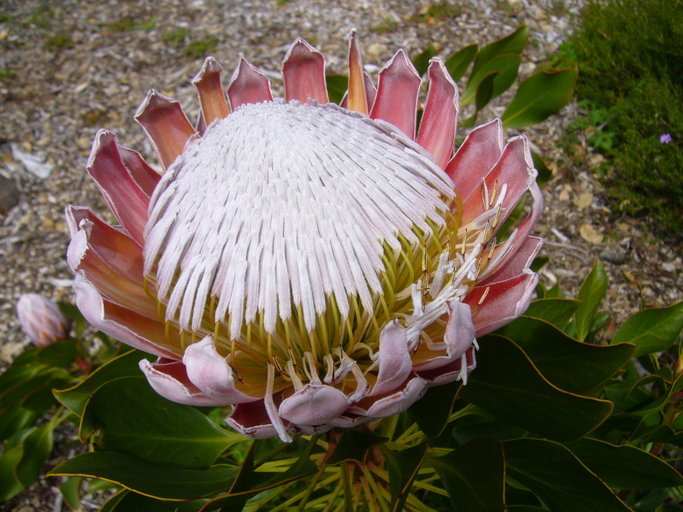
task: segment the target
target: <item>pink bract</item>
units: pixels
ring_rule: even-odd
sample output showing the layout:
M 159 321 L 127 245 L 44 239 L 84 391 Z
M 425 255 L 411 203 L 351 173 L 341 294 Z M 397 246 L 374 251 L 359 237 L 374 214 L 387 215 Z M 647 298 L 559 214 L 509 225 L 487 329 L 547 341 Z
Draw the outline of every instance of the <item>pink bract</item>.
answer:
M 196 124 L 190 122 L 178 102 L 151 90 L 135 116 L 154 143 L 163 171 L 158 172 L 133 150 L 120 146 L 111 132 L 99 131 L 87 167 L 120 225 L 110 226 L 86 208 L 67 206 L 66 215 L 72 237 L 67 260 L 75 275 L 76 304 L 95 328 L 159 358 L 153 362 L 143 359 L 139 365 L 153 388 L 164 397 L 183 404 L 234 407 L 227 421 L 237 430 L 254 438 L 316 433 L 339 427 L 350 427 L 404 411 L 430 387 L 466 378 L 475 365 L 476 339 L 517 317 L 527 308 L 538 277 L 529 268 L 542 243 L 530 234 L 543 205 L 526 137 L 515 137 L 505 144 L 500 120 L 474 128 L 456 151 L 454 144 L 458 112 L 458 90 L 440 58 L 433 58 L 427 71 L 428 93 L 420 105 L 421 78 L 402 50 L 381 69 L 377 87 L 363 71 L 359 41 L 352 33 L 349 50 L 349 88 L 340 106 L 329 103 L 323 55 L 299 38 L 288 51 L 282 67 L 286 98 L 274 100 L 266 74 L 241 59 L 226 90 L 221 84 L 221 66 L 210 56 L 194 80 L 202 108 Z M 532 199 L 529 215 L 504 238 L 498 230 L 525 193 Z

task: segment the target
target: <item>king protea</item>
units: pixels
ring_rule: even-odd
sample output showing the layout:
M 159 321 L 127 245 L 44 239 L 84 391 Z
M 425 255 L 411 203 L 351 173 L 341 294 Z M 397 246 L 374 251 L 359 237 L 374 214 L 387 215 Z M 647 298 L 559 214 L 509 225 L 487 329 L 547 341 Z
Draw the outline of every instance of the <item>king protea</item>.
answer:
M 510 321 L 525 311 L 538 277 L 528 268 L 542 242 L 529 234 L 543 207 L 526 138 L 517 136 L 504 145 L 501 122 L 496 120 L 474 129 L 456 151 L 454 145 L 458 108 L 458 91 L 440 58 L 432 59 L 427 74 L 428 90 L 417 127 L 421 78 L 401 49 L 380 71 L 377 87 L 363 71 L 357 37 L 350 37 L 348 91 L 340 106 L 328 102 L 323 55 L 300 38 L 288 50 L 282 68 L 286 98 L 274 100 L 266 74 L 241 59 L 226 90 L 221 86 L 221 66 L 210 56 L 195 79 L 202 110 L 194 127 L 176 101 L 151 90 L 135 116 L 154 143 L 163 171 L 158 173 L 135 151 L 118 145 L 113 133 L 102 129 L 97 135 L 87 167 L 120 225 L 110 226 L 86 208 L 68 206 L 66 213 L 72 237 L 68 252 L 78 307 L 94 326 L 124 343 L 159 357 L 154 363 L 144 359 L 139 364 L 152 387 L 163 397 L 183 404 L 233 407 L 227 422 L 243 434 L 257 438 L 321 432 L 337 427 L 349 427 L 404 411 L 430 387 L 466 378 L 475 365 L 476 338 Z M 503 239 L 498 231 L 527 190 L 534 200 L 528 217 Z

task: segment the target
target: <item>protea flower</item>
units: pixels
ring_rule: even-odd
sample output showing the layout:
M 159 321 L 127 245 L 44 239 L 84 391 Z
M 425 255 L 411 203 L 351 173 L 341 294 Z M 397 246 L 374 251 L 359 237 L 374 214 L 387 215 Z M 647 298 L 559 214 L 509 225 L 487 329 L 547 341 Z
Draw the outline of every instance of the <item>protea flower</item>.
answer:
M 56 303 L 49 299 L 38 294 L 30 293 L 21 295 L 17 302 L 16 307 L 17 314 L 23 331 L 37 346 L 44 347 L 49 345 L 57 341 L 64 339 L 68 336 L 69 328 L 68 321 L 59 309 Z
M 290 47 L 282 66 L 286 98 L 274 101 L 267 76 L 241 59 L 226 91 L 221 86 L 219 63 L 209 56 L 195 79 L 202 110 L 195 129 L 177 102 L 151 90 L 135 115 L 153 142 L 165 172 L 157 173 L 138 153 L 118 145 L 111 131 L 97 133 L 88 168 L 121 226 L 110 226 L 85 207 L 66 208 L 72 238 L 68 254 L 79 309 L 94 326 L 123 342 L 159 357 L 155 362 L 139 362 L 151 386 L 164 397 L 183 404 L 234 407 L 227 421 L 238 431 L 255 438 L 322 432 L 335 427 L 349 427 L 404 411 L 431 386 L 466 378 L 475 365 L 476 338 L 522 314 L 538 279 L 528 268 L 542 241 L 529 235 L 543 207 L 526 138 L 514 137 L 504 147 L 501 122 L 497 120 L 474 129 L 454 153 L 458 92 L 441 59 L 433 58 L 428 69 L 429 88 L 419 129 L 416 125 L 421 78 L 401 50 L 380 70 L 377 88 L 363 72 L 357 37 L 350 38 L 348 92 L 340 106 L 328 103 L 323 56 L 301 38 Z M 534 200 L 530 215 L 503 242 L 496 239 L 497 231 L 527 190 Z

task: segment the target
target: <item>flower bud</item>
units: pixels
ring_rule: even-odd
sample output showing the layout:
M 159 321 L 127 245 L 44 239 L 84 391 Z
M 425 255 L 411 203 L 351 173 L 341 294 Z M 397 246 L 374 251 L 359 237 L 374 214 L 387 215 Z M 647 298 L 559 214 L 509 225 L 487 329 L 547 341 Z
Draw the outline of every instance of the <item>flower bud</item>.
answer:
M 23 331 L 35 344 L 41 347 L 47 346 L 55 342 L 66 338 L 68 334 L 68 323 L 66 319 L 59 309 L 55 302 L 40 295 L 31 293 L 22 295 L 17 302 L 17 313 Z

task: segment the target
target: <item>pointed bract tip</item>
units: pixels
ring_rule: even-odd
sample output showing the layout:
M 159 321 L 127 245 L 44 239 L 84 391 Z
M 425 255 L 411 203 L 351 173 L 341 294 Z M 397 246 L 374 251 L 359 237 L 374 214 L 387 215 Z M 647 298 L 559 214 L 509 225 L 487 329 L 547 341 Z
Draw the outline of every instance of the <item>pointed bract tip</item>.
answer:
M 223 71 L 223 68 L 215 58 L 211 56 L 207 56 L 200 70 L 191 81 L 192 85 L 196 85 L 202 81 L 204 77 L 211 74 L 220 73 Z
M 151 112 L 158 108 L 162 108 L 171 104 L 177 104 L 178 102 L 172 98 L 162 94 L 155 89 L 150 89 L 142 102 L 136 111 L 134 118 L 139 122 L 141 118 L 145 117 Z

